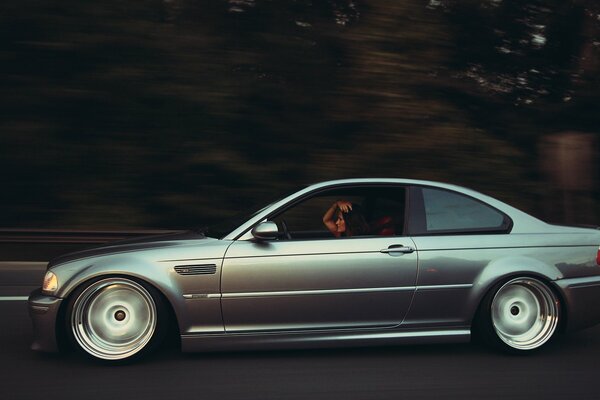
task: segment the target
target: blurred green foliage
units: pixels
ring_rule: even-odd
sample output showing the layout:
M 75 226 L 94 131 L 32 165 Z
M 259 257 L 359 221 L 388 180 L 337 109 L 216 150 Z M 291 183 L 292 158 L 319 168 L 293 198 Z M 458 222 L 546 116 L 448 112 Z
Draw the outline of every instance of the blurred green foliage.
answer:
M 548 201 L 550 183 L 540 170 L 537 146 L 542 136 L 565 130 L 596 132 L 598 126 L 600 11 L 594 1 L 568 0 L 533 1 L 349 0 L 310 1 L 306 0 L 139 0 L 64 1 L 10 0 L 0 3 L 0 168 L 2 227 L 126 228 L 199 226 L 265 203 L 300 186 L 327 179 L 376 176 L 432 179 L 466 185 L 500 198 L 527 211 L 540 213 L 540 202 Z

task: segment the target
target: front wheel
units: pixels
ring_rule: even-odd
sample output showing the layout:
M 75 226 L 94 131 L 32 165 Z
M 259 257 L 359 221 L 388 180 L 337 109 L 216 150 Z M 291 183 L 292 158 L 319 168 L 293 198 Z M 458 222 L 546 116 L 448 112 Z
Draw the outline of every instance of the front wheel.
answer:
M 164 331 L 161 320 L 165 314 L 164 304 L 156 290 L 148 285 L 128 278 L 117 277 L 100 278 L 77 289 L 71 297 L 67 308 L 66 319 L 68 336 L 76 347 L 94 358 L 107 361 L 120 361 L 137 357 L 151 349 L 162 340 Z
M 480 332 L 485 340 L 495 346 L 507 351 L 520 353 L 534 350 L 541 347 L 553 337 L 559 325 L 560 315 L 560 303 L 553 290 L 540 280 L 528 277 L 519 277 L 499 285 L 490 292 L 483 301 L 478 323 Z

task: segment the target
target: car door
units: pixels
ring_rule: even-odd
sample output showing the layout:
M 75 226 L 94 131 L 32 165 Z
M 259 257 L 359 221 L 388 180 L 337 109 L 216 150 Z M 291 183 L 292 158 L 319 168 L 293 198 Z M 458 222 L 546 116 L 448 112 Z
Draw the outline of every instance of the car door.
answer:
M 415 248 L 410 238 L 404 237 L 378 238 L 256 242 L 245 240 L 236 241 L 229 248 L 222 267 L 222 310 L 226 331 L 281 330 L 344 328 L 387 326 L 399 325 L 406 313 L 413 295 L 416 277 L 417 257 L 416 252 L 409 253 L 393 252 L 393 246 Z
M 325 329 L 358 328 L 395 326 L 401 323 L 409 308 L 415 288 L 417 268 L 417 254 L 414 243 L 409 237 L 400 235 L 382 237 L 374 236 L 342 238 L 310 238 L 268 241 L 238 240 L 230 246 L 224 259 L 221 284 L 223 317 L 226 331 L 234 332 Z

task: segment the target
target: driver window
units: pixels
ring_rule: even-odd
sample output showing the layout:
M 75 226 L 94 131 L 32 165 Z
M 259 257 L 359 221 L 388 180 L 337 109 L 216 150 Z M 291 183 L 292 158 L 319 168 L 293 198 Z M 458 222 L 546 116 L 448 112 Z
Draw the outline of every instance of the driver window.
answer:
M 322 192 L 295 205 L 272 218 L 278 225 L 281 235 L 281 240 L 333 239 L 337 238 L 326 226 L 323 221 L 326 212 L 338 201 L 350 202 L 364 224 L 366 229 L 361 229 L 358 235 L 347 234 L 341 233 L 340 237 L 351 237 L 402 236 L 404 229 L 405 197 L 405 189 L 401 187 L 361 187 Z M 355 216 L 347 224 L 356 223 Z M 338 218 L 334 216 L 334 221 Z

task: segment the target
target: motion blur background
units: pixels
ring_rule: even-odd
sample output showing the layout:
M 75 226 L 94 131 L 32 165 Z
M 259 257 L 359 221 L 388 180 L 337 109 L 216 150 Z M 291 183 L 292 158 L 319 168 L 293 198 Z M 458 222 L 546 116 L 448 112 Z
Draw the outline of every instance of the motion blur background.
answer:
M 92 229 L 179 228 L 204 225 L 249 208 L 256 208 L 301 186 L 328 179 L 351 177 L 397 177 L 438 180 L 472 187 L 552 222 L 599 224 L 597 148 L 600 130 L 600 4 L 595 0 L 463 0 L 95 0 L 3 0 L 0 11 L 0 227 Z

